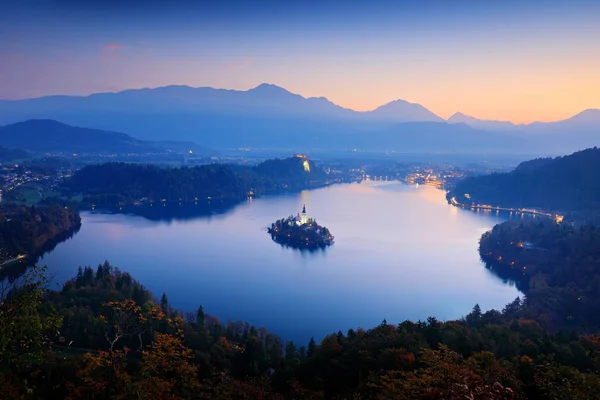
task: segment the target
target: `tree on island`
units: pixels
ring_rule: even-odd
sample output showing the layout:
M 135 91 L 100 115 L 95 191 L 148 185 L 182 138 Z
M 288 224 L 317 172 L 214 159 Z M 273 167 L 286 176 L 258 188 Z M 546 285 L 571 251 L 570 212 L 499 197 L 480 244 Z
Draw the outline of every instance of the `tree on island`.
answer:
M 302 215 L 292 216 L 278 220 L 270 225 L 272 226 L 267 229 L 273 240 L 280 244 L 296 248 L 311 248 L 324 247 L 333 244 L 334 238 L 326 227 L 321 226 L 317 224 L 316 220 L 307 218 L 304 206 Z

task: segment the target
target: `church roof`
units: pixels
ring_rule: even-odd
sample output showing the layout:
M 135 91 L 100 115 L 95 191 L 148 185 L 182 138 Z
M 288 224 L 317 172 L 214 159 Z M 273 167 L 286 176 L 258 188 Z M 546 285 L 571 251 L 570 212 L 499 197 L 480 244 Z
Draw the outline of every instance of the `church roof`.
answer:
M 305 214 L 306 214 L 306 209 L 304 204 L 303 207 L 302 213 Z

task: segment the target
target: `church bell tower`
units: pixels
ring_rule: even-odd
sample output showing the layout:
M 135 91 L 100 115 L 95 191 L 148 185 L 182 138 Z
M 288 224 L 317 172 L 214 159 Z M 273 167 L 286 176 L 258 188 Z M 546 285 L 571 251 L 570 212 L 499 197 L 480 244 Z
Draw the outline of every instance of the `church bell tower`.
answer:
M 301 216 L 301 224 L 306 224 L 308 222 L 308 218 L 307 217 L 305 205 L 303 205 L 303 208 Z

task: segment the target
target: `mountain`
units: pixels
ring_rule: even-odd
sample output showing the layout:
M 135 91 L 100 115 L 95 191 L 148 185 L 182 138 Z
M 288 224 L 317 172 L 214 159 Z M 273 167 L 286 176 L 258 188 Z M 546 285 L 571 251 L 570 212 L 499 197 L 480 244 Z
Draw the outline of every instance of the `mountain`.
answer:
M 124 132 L 144 140 L 181 140 L 197 142 L 211 147 L 230 148 L 246 147 L 289 148 L 322 146 L 323 141 L 344 147 L 351 146 L 343 141 L 347 134 L 385 129 L 398 122 L 432 121 L 444 121 L 419 105 L 398 100 L 369 112 L 356 112 L 339 106 L 322 97 L 306 98 L 275 85 L 263 84 L 247 91 L 216 89 L 208 87 L 169 86 L 152 89 L 127 90 L 116 93 L 100 93 L 84 97 L 72 96 L 51 96 L 33 99 L 9 101 L 0 101 L 0 123 L 12 123 L 31 118 L 55 119 L 73 125 L 93 127 L 104 130 Z
M 100 93 L 87 96 L 50 96 L 38 98 L 12 101 L 6 100 L 0 101 L 0 123 L 9 123 L 32 118 L 56 118 L 51 115 L 67 115 L 76 111 L 111 112 L 115 111 L 181 113 L 237 114 L 268 115 L 276 111 L 279 115 L 292 116 L 315 117 L 321 116 L 336 117 L 368 116 L 375 118 L 392 119 L 396 121 L 418 121 L 443 120 L 419 105 L 401 101 L 392 102 L 373 111 L 361 113 L 340 107 L 323 97 L 313 98 L 305 98 L 273 84 L 262 84 L 254 88 L 245 91 L 221 89 L 206 87 L 193 88 L 188 86 L 168 86 L 151 89 L 134 89 L 113 93 Z
M 449 124 L 464 123 L 474 128 L 481 129 L 488 131 L 516 136 L 521 140 L 527 137 L 534 148 L 551 153 L 571 151 L 597 146 L 600 144 L 600 109 L 588 109 L 568 119 L 552 122 L 536 122 L 525 125 L 516 125 L 510 122 L 482 120 L 467 116 L 458 112 L 448 119 Z
M 600 109 L 587 109 L 567 119 L 554 122 L 535 122 L 527 126 L 528 130 L 533 133 L 541 133 L 548 132 L 557 133 L 564 132 L 569 130 L 573 131 L 574 130 L 588 132 L 592 131 L 596 132 L 600 135 Z
M 419 104 L 412 103 L 399 99 L 381 106 L 374 110 L 366 113 L 370 118 L 384 120 L 388 120 L 398 122 L 445 122 L 442 118 L 436 115 Z
M 25 151 L 20 149 L 8 148 L 0 146 L 0 162 L 9 162 L 14 160 L 25 159 L 29 158 L 31 155 Z
M 595 147 L 574 153 L 567 156 L 550 159 L 541 159 L 525 162 L 509 173 L 495 174 L 468 178 L 460 182 L 448 193 L 448 198 L 455 197 L 459 203 L 468 204 L 474 203 L 505 207 L 537 207 L 550 211 L 558 210 L 563 211 L 576 211 L 589 210 L 600 211 L 600 182 L 597 178 L 597 173 L 600 169 L 600 149 Z
M 502 121 L 481 120 L 464 114 L 459 112 L 457 112 L 450 117 L 447 122 L 451 124 L 462 123 L 466 124 L 474 128 L 486 130 L 491 132 L 495 132 L 510 133 L 522 128 L 522 125 L 516 125 L 510 122 Z
M 186 141 L 217 149 L 227 149 L 245 147 L 290 151 L 333 150 L 356 148 L 367 151 L 381 149 L 418 152 L 458 151 L 462 153 L 487 152 L 524 153 L 544 155 L 560 154 L 598 145 L 599 110 L 588 110 L 570 119 L 553 123 L 536 123 L 528 125 L 514 125 L 509 122 L 480 120 L 458 113 L 445 121 L 419 104 L 397 100 L 367 112 L 359 112 L 341 107 L 322 97 L 306 98 L 275 85 L 263 84 L 246 91 L 218 89 L 209 87 L 169 86 L 150 89 L 127 90 L 115 93 L 100 93 L 87 96 L 51 96 L 24 100 L 0 101 L 0 124 L 8 124 L 30 119 L 54 119 L 70 125 L 93 127 L 105 131 L 124 132 L 138 139 L 149 141 Z
M 521 124 L 517 125 L 507 121 L 483 120 L 472 117 L 459 112 L 452 115 L 446 122 L 453 124 L 456 123 L 465 123 L 475 128 L 506 133 L 516 131 L 535 133 L 542 133 L 550 131 L 562 131 L 570 129 L 600 130 L 600 109 L 587 109 L 567 119 L 553 122 L 534 122 L 530 124 Z
M 182 144 L 169 142 L 163 143 L 142 141 L 123 133 L 71 126 L 54 120 L 30 120 L 0 127 L 0 146 L 22 149 L 34 152 L 49 153 L 104 153 L 113 154 L 142 153 L 163 153 L 176 147 L 182 147 L 199 150 L 198 146 L 190 143 Z

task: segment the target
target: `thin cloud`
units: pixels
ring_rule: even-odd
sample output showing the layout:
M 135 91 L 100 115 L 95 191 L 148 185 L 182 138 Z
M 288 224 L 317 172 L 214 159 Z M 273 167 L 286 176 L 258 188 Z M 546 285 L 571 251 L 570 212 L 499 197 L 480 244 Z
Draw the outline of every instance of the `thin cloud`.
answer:
M 111 51 L 115 51 L 123 48 L 124 46 L 124 45 L 117 43 L 109 43 L 104 45 L 104 50 Z
M 126 47 L 122 44 L 113 42 L 112 43 L 108 43 L 102 46 L 102 52 L 100 56 L 102 60 L 108 61 L 117 59 L 120 55 L 120 51 L 118 51 Z
M 241 61 L 227 64 L 224 67 L 225 70 L 230 71 L 243 68 L 247 66 L 253 62 L 253 58 L 245 58 Z

